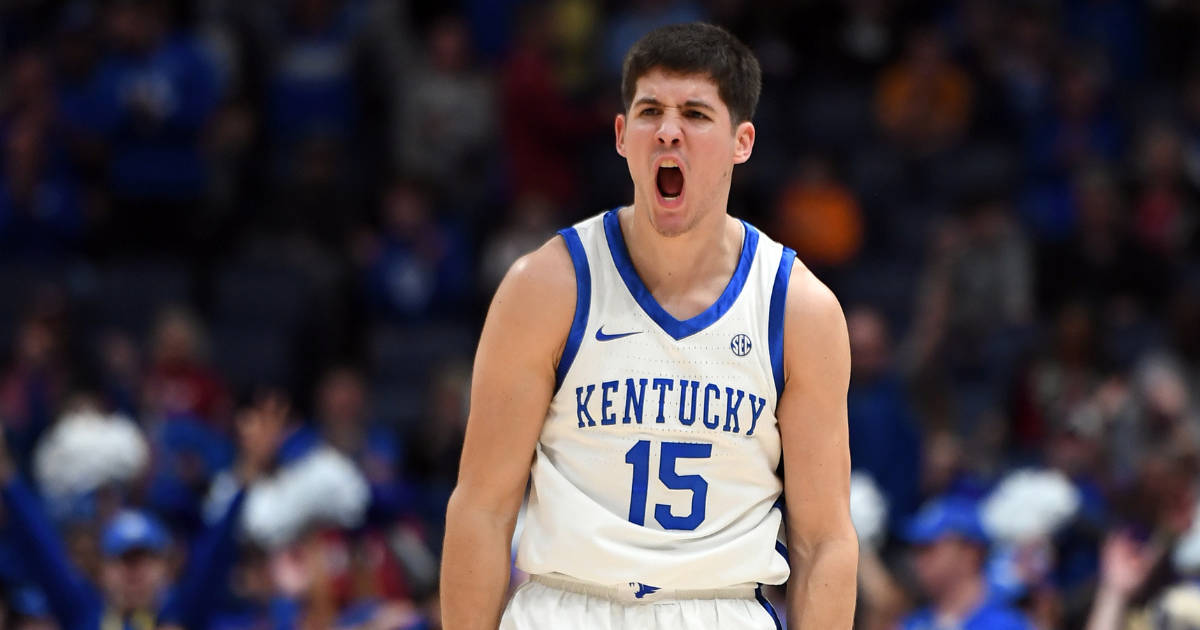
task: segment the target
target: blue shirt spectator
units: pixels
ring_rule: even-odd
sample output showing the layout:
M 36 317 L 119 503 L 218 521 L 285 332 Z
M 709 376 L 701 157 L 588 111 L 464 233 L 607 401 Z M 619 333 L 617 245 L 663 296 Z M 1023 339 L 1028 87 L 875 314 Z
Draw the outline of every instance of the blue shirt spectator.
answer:
M 168 418 L 157 426 L 153 434 L 154 466 L 147 502 L 179 529 L 192 534 L 202 527 L 202 503 L 212 477 L 218 472 L 229 467 L 234 461 L 235 449 L 231 442 L 205 422 L 187 415 L 175 415 Z
M 888 501 L 890 526 L 894 529 L 912 515 L 920 502 L 921 437 L 916 417 L 906 393 L 904 384 L 891 368 L 891 344 L 884 319 L 877 311 L 867 308 L 851 310 L 847 323 L 852 355 L 852 376 L 848 396 L 848 423 L 851 458 L 854 469 L 868 471 L 876 481 Z
M 983 572 L 988 546 L 988 539 L 981 524 L 977 501 L 956 497 L 942 497 L 929 502 L 907 523 L 903 537 L 917 548 L 913 564 L 917 580 L 930 601 L 930 605 L 907 616 L 901 623 L 902 630 L 1033 630 L 1033 626 L 1022 613 L 1007 606 L 1003 598 L 992 594 Z
M 284 147 L 293 146 L 314 135 L 344 139 L 352 133 L 359 112 L 355 68 L 358 53 L 357 40 L 367 17 L 359 1 L 342 2 L 296 2 L 289 17 L 281 21 L 280 49 L 272 71 L 268 109 L 268 124 L 273 136 Z
M 902 630 L 1033 630 L 1033 626 L 1023 614 L 1011 608 L 999 600 L 988 599 L 960 621 L 948 624 L 940 623 L 934 610 L 929 607 L 923 608 L 905 618 L 901 625 Z
M 29 113 L 11 122 L 4 135 L 3 177 L 0 181 L 0 261 L 41 262 L 60 262 L 76 255 L 83 227 L 83 216 L 79 192 L 64 166 L 52 168 L 55 153 L 49 129 L 37 113 Z
M 373 252 L 367 255 L 367 297 L 373 310 L 387 319 L 402 321 L 418 321 L 442 314 L 462 312 L 461 307 L 471 292 L 472 257 L 465 239 L 458 231 L 439 222 L 432 215 L 427 200 L 420 190 L 405 184 L 399 184 L 385 196 L 384 229 Z
M 201 145 L 201 134 L 218 104 L 221 90 L 215 65 L 198 42 L 187 33 L 169 33 L 164 7 L 155 2 L 120 3 L 109 9 L 109 29 L 117 47 L 101 62 L 97 70 L 96 120 L 111 146 L 110 180 L 115 196 L 126 199 L 183 202 L 199 199 L 207 184 L 207 171 Z

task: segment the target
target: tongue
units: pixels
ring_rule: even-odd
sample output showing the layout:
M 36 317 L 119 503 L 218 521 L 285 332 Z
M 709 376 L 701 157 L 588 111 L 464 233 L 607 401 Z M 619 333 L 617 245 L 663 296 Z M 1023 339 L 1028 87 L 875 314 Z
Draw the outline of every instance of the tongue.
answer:
M 676 197 L 681 194 L 684 183 L 684 179 L 680 168 L 659 168 L 657 176 L 657 183 L 660 193 L 665 197 Z

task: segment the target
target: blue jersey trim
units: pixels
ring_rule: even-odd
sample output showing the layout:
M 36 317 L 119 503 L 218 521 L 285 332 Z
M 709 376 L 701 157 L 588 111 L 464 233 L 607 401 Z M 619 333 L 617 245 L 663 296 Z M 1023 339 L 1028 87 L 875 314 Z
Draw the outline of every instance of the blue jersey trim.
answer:
M 783 627 L 778 616 L 770 603 L 762 593 L 761 583 L 755 590 L 755 599 L 761 604 L 771 617 L 774 622 L 776 630 L 783 630 Z
M 776 539 L 775 544 L 775 549 L 784 559 L 790 569 L 790 557 L 786 545 L 782 542 Z M 774 509 L 779 509 L 784 520 L 783 525 L 786 534 L 786 507 L 782 496 L 776 500 L 772 507 Z
M 785 246 L 772 290 L 769 307 L 768 336 L 769 352 L 774 380 L 777 392 L 777 402 L 782 393 L 784 385 L 784 377 L 783 356 L 785 311 L 787 290 L 796 253 Z
M 575 270 L 577 290 L 576 307 L 573 321 L 562 356 L 556 369 L 555 394 L 559 390 L 577 354 L 585 333 L 590 309 L 591 285 L 590 269 L 584 247 L 575 228 L 571 227 L 559 231 L 568 249 Z
M 618 210 L 611 210 L 603 218 L 606 237 L 615 265 L 627 288 L 646 314 L 661 328 L 677 341 L 702 331 L 720 319 L 733 305 L 743 289 L 753 261 L 759 238 L 757 230 L 744 222 L 745 235 L 738 265 L 726 288 L 716 302 L 700 314 L 683 321 L 678 320 L 668 313 L 659 305 L 638 274 L 631 261 L 619 223 Z

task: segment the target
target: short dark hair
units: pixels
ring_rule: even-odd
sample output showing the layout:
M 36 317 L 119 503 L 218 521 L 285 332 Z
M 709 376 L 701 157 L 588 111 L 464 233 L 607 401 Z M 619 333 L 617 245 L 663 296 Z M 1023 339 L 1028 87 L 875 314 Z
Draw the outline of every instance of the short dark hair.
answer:
M 717 86 L 719 95 L 729 110 L 733 124 L 752 120 L 760 96 L 762 75 L 760 66 L 752 51 L 729 32 L 718 26 L 702 23 L 689 23 L 665 26 L 652 31 L 640 39 L 626 55 L 623 66 L 622 94 L 625 110 L 629 112 L 636 90 L 637 81 L 656 68 L 672 74 L 707 74 Z

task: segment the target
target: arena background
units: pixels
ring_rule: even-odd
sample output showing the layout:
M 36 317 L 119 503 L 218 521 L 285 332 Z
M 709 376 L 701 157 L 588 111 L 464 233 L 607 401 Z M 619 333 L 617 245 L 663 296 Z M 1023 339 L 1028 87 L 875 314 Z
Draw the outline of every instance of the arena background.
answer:
M 25 479 L 40 485 L 46 509 L 84 574 L 98 570 L 97 533 L 122 505 L 149 509 L 170 528 L 179 562 L 202 525 L 212 480 L 236 458 L 234 418 L 274 392 L 292 400 L 288 443 L 327 443 L 356 462 L 372 490 L 365 520 L 339 528 L 316 517 L 277 545 L 246 540 L 226 594 L 212 594 L 213 609 L 250 611 L 209 627 L 264 627 L 278 598 L 347 612 L 369 602 L 368 627 L 438 627 L 436 581 L 446 502 L 454 484 L 468 405 L 471 358 L 489 298 L 509 264 L 568 224 L 630 200 L 631 184 L 612 137 L 622 55 L 641 35 L 660 25 L 699 19 L 723 25 L 754 48 L 765 71 L 753 159 L 735 170 L 729 210 L 786 244 L 836 292 L 848 316 L 854 365 L 848 415 L 854 468 L 874 478 L 874 529 L 865 547 L 857 627 L 886 630 L 926 599 L 903 533 L 921 504 L 936 497 L 983 501 L 1010 470 L 1031 467 L 1069 483 L 1050 526 L 1033 538 L 993 547 L 987 570 L 1008 573 L 1013 602 L 1042 630 L 1084 628 L 1100 585 L 1136 623 L 1200 622 L 1198 608 L 1163 603 L 1200 570 L 1200 559 L 1186 558 L 1200 469 L 1200 2 L 1189 0 L 469 0 L 450 2 L 382 0 L 4 0 L 0 12 L 0 415 L 12 461 Z M 60 628 L 37 581 L 7 528 L 0 530 L 0 572 L 6 625 Z M 115 413 L 135 422 L 140 456 L 119 463 L 122 442 L 51 440 L 56 421 Z M 299 589 L 276 576 L 246 587 L 253 568 L 298 546 L 322 550 L 297 559 L 299 573 L 321 571 Z

